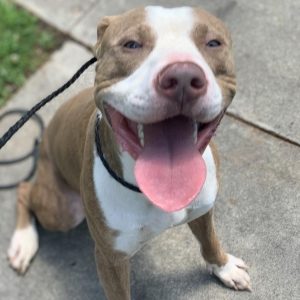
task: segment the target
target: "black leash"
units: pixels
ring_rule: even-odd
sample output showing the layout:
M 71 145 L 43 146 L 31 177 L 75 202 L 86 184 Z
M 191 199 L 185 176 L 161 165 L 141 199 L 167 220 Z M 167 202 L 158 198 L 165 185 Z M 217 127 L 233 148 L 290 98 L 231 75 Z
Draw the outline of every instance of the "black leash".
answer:
M 0 190 L 12 189 L 13 188 L 17 187 L 20 182 L 23 181 L 27 181 L 31 179 L 34 174 L 36 170 L 39 151 L 39 143 L 44 129 L 44 125 L 43 121 L 39 115 L 35 114 L 32 119 L 32 120 L 36 122 L 39 127 L 39 137 L 34 140 L 34 143 L 32 148 L 29 152 L 22 156 L 9 160 L 0 160 L 0 166 L 5 166 L 14 164 L 22 162 L 32 157 L 33 161 L 32 166 L 28 174 L 19 182 L 4 185 L 0 185 Z M 14 109 L 5 112 L 1 115 L 0 116 L 0 122 L 5 118 L 11 115 L 23 115 L 27 113 L 27 111 L 26 110 L 18 109 Z
M 0 150 L 4 146 L 21 127 L 31 118 L 37 122 L 40 128 L 40 133 L 41 135 L 44 128 L 43 120 L 36 113 L 37 111 L 72 85 L 82 74 L 86 69 L 97 61 L 96 57 L 91 58 L 91 59 L 81 66 L 79 70 L 62 86 L 46 97 L 39 102 L 29 110 L 22 110 L 18 109 L 5 112 L 0 116 L 0 121 L 9 115 L 14 114 L 21 114 L 22 116 L 15 124 L 10 127 L 0 139 Z M 15 159 L 10 160 L 0 161 L 0 165 L 8 165 L 17 163 L 25 160 L 33 156 L 33 164 L 31 169 L 28 175 L 24 179 L 19 182 L 24 181 L 31 179 L 35 172 L 37 164 L 38 154 L 38 149 L 40 138 L 35 140 L 33 148 L 30 152 L 22 156 Z M 14 183 L 0 186 L 0 190 L 14 188 L 20 183 L 18 182 Z
M 42 107 L 60 94 L 65 90 L 71 86 L 82 74 L 90 65 L 94 64 L 97 60 L 94 56 L 92 59 L 91 59 L 83 65 L 82 66 L 72 77 L 72 78 L 68 81 L 62 86 L 42 100 L 34 106 L 21 117 L 14 125 L 10 127 L 8 131 L 1 137 L 0 142 L 0 149 L 4 146 L 15 133 Z
M 97 117 L 95 127 L 95 141 L 97 153 L 101 160 L 104 166 L 111 176 L 118 182 L 125 187 L 135 192 L 141 193 L 141 190 L 136 186 L 130 183 L 125 181 L 124 179 L 119 176 L 112 170 L 104 156 L 103 152 L 102 151 L 100 137 L 99 131 L 100 119 L 98 115 Z

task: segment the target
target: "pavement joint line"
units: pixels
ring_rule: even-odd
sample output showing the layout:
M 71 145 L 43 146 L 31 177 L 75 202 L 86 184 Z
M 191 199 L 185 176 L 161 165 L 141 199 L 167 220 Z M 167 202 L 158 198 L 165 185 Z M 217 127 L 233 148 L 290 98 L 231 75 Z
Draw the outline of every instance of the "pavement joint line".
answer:
M 74 36 L 73 35 L 71 29 L 64 29 L 51 23 L 45 18 L 37 13 L 29 6 L 25 4 L 21 3 L 20 3 L 16 0 L 14 2 L 18 7 L 23 9 L 35 16 L 42 22 L 46 24 L 50 28 L 62 34 L 65 38 L 70 40 L 82 46 L 89 51 L 93 52 L 93 46 L 80 40 L 80 39 Z M 82 19 L 84 17 L 89 13 L 91 8 L 95 5 L 97 4 L 97 2 L 92 4 L 83 16 L 78 18 L 78 20 L 75 20 L 72 26 L 77 26 Z
M 294 140 L 280 134 L 273 130 L 269 128 L 267 128 L 262 125 L 260 125 L 238 115 L 234 113 L 230 112 L 227 111 L 226 114 L 227 116 L 240 122 L 244 124 L 254 128 L 258 130 L 268 134 L 273 137 L 282 141 L 290 144 L 297 147 L 300 147 L 300 143 Z
M 89 45 L 90 44 L 85 43 L 76 37 L 71 34 L 72 33 L 66 32 L 65 34 L 66 38 L 70 39 L 69 40 L 74 42 L 83 47 L 87 50 L 93 53 L 94 52 L 93 50 L 93 46 Z

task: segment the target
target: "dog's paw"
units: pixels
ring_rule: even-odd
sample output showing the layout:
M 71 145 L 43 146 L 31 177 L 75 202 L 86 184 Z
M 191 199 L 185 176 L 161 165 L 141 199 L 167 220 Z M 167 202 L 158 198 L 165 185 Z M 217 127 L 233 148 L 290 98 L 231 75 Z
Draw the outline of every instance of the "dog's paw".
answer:
M 251 291 L 250 278 L 247 271 L 248 267 L 243 260 L 235 257 L 227 253 L 228 258 L 228 262 L 223 266 L 220 267 L 214 264 L 209 264 L 208 267 L 210 271 L 214 274 L 228 287 L 232 288 L 236 290 L 246 290 Z
M 27 227 L 22 229 L 16 229 L 12 237 L 10 245 L 7 253 L 10 266 L 20 274 L 24 274 L 27 270 L 32 259 L 35 255 L 38 249 L 38 236 L 36 228 L 34 222 Z

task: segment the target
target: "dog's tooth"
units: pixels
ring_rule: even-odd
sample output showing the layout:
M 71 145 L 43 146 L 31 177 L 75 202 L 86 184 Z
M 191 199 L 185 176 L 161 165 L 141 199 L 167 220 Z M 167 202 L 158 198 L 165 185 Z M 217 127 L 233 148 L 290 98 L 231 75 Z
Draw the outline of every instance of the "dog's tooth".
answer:
M 143 125 L 139 123 L 138 126 L 138 135 L 142 146 L 144 146 L 144 134 Z
M 197 143 L 198 131 L 198 125 L 196 121 L 195 120 L 193 124 L 194 128 L 193 135 L 194 143 L 196 144 Z

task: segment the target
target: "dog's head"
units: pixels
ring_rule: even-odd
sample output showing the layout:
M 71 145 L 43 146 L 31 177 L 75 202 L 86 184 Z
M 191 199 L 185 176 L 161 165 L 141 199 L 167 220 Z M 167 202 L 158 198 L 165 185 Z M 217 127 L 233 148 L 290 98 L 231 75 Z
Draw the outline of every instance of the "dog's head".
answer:
M 147 7 L 133 10 L 119 16 L 107 17 L 103 19 L 98 27 L 98 41 L 95 47 L 95 52 L 98 59 L 95 83 L 95 100 L 122 149 L 128 152 L 136 161 L 135 173 L 138 184 L 151 201 L 163 209 L 173 211 L 186 206 L 200 190 L 205 180 L 205 165 L 199 152 L 203 153 L 225 110 L 234 97 L 236 85 L 230 34 L 224 25 L 219 19 L 200 9 L 187 7 L 168 9 L 160 7 Z M 183 182 L 189 187 L 174 191 L 176 183 L 182 186 Z

